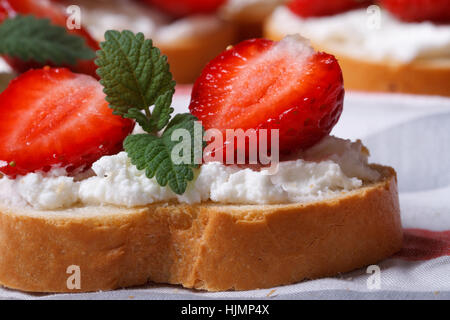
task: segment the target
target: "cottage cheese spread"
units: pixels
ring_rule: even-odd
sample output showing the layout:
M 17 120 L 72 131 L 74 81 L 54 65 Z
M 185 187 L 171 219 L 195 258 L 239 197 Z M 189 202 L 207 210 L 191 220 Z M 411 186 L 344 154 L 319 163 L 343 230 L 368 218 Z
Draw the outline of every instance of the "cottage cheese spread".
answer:
M 248 19 L 255 19 L 259 20 L 269 15 L 276 6 L 280 5 L 287 0 L 228 0 L 219 10 L 221 15 L 226 18 L 242 18 L 241 15 Z
M 7 87 L 9 83 L 14 77 L 14 73 L 7 63 L 2 59 L 0 57 L 0 92 L 2 92 Z
M 275 174 L 269 174 L 267 169 L 258 170 L 228 166 L 215 162 L 202 165 L 197 171 L 195 180 L 190 182 L 184 195 L 177 195 L 168 188 L 159 186 L 154 179 L 148 179 L 143 171 L 138 170 L 130 161 L 126 153 L 122 152 L 116 155 L 103 157 L 93 164 L 93 176 L 80 181 L 62 174 L 63 169 L 54 169 L 49 173 L 32 173 L 13 179 L 4 177 L 0 179 L 0 202 L 10 206 L 30 206 L 43 211 L 68 207 L 76 203 L 91 205 L 114 205 L 131 207 L 172 200 L 190 204 L 209 200 L 222 203 L 249 204 L 294 203 L 311 201 L 329 197 L 361 187 L 364 181 L 374 181 L 380 178 L 378 172 L 370 168 L 367 163 L 367 156 L 360 141 L 354 142 L 329 136 L 307 151 L 296 156 L 301 158 L 281 162 Z
M 173 21 L 163 14 L 147 6 L 140 4 L 136 1 L 124 0 L 118 0 L 96 1 L 84 0 L 77 3 L 81 9 L 81 23 L 86 26 L 95 39 L 103 40 L 105 31 L 113 29 L 116 30 L 122 30 L 126 29 L 135 32 L 142 32 L 147 38 L 151 38 L 158 44 L 177 41 L 183 41 L 194 36 L 208 32 L 213 32 L 219 29 L 222 25 L 221 21 L 215 16 L 192 16 Z M 68 0 L 67 5 L 72 4 Z
M 0 74 L 8 73 L 12 73 L 12 69 L 10 67 L 4 60 L 0 58 Z
M 410 62 L 416 59 L 439 58 L 450 58 L 450 25 L 438 25 L 430 22 L 412 23 L 405 23 L 398 20 L 382 9 L 379 16 L 380 20 L 378 25 L 375 16 L 370 16 L 366 9 L 355 10 L 331 16 L 315 18 L 302 18 L 294 14 L 286 7 L 279 7 L 273 14 L 271 20 L 272 26 L 283 34 L 299 33 L 303 36 L 319 44 L 326 44 L 328 48 L 354 57 L 378 61 Z

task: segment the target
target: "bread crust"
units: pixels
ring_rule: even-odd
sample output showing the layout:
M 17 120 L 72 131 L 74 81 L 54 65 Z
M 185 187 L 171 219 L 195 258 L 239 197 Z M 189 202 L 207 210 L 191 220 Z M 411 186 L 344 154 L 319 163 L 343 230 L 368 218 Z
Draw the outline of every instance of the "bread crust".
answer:
M 83 292 L 113 289 L 144 284 L 150 281 L 158 283 L 180 284 L 185 287 L 214 291 L 265 288 L 298 282 L 302 280 L 334 275 L 378 262 L 399 250 L 402 244 L 402 236 L 395 170 L 377 165 L 376 169 L 384 175 L 383 180 L 329 200 L 303 204 L 234 206 L 209 203 L 196 205 L 176 204 L 158 204 L 132 209 L 108 207 L 76 208 L 59 212 L 20 211 L 9 208 L 0 208 L 0 283 L 7 287 L 31 292 Z M 67 288 L 67 268 L 72 265 L 80 266 L 81 288 L 72 290 Z
M 313 46 L 318 50 L 327 52 L 335 55 L 338 60 L 343 72 L 345 89 L 374 92 L 389 92 L 419 94 L 450 96 L 450 59 L 437 59 L 419 60 L 404 64 L 393 62 L 377 62 L 351 57 L 339 51 L 325 43 L 316 42 L 311 38 Z M 279 32 L 270 18 L 266 22 L 264 28 L 264 33 L 265 37 L 275 40 L 280 40 L 286 35 Z

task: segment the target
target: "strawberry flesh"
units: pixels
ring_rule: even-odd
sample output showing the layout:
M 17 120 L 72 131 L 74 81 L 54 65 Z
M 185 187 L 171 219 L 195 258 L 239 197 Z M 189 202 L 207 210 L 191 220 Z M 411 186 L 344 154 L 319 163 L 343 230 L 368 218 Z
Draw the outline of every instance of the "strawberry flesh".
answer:
M 344 94 L 342 73 L 338 63 L 334 56 L 324 53 L 316 53 L 305 40 L 297 36 L 290 36 L 278 42 L 262 39 L 247 40 L 224 52 L 208 64 L 194 85 L 191 99 L 190 110 L 202 122 L 205 129 L 219 129 L 222 133 L 225 142 L 225 129 L 257 129 L 279 129 L 279 147 L 281 153 L 289 153 L 312 146 L 329 133 L 338 120 L 342 111 Z
M 0 160 L 14 164 L 1 168 L 1 172 L 9 176 L 24 175 L 30 172 L 41 171 L 48 171 L 53 166 L 64 167 L 70 170 L 87 168 L 101 156 L 115 154 L 121 151 L 123 140 L 133 130 L 134 122 L 112 114 L 112 110 L 108 106 L 101 85 L 93 78 L 87 75 L 75 74 L 64 68 L 46 68 L 37 70 L 31 70 L 21 75 L 10 83 L 7 89 L 0 94 Z

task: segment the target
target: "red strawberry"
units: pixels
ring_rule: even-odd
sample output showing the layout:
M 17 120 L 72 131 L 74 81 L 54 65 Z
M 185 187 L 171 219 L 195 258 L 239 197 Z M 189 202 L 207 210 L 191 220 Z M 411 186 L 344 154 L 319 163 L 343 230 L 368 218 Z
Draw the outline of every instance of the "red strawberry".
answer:
M 370 5 L 374 1 L 364 0 L 313 0 L 292 0 L 287 4 L 291 11 L 302 17 L 311 17 L 332 15 L 347 11 L 353 9 L 362 7 Z
M 205 129 L 217 128 L 224 134 L 226 129 L 280 129 L 280 152 L 287 153 L 312 146 L 329 133 L 339 118 L 342 111 L 344 93 L 342 73 L 339 65 L 334 56 L 324 53 L 315 53 L 306 41 L 298 36 L 289 36 L 279 42 L 262 39 L 247 40 L 224 52 L 208 64 L 194 85 L 191 100 L 190 111 L 202 121 Z
M 411 22 L 432 21 L 437 22 L 450 23 L 450 0 L 380 0 L 381 5 L 398 18 L 405 21 Z
M 88 75 L 76 74 L 64 68 L 47 68 L 28 71 L 11 82 L 7 89 L 0 94 L 0 160 L 15 164 L 0 168 L 1 172 L 10 176 L 21 175 L 40 170 L 47 171 L 52 166 L 68 167 L 68 170 L 86 167 L 104 155 L 114 154 L 122 150 L 122 143 L 126 136 L 133 130 L 134 122 L 112 114 L 107 102 L 101 86 L 98 81 Z
M 181 17 L 196 14 L 203 14 L 212 13 L 216 11 L 220 6 L 226 2 L 226 0 L 142 0 L 147 3 L 148 3 L 157 7 L 161 10 L 175 17 Z
M 7 18 L 8 18 L 8 16 L 12 15 L 14 11 L 12 9 L 6 1 L 2 0 L 0 0 L 0 21 L 2 21 Z
M 65 13 L 64 7 L 49 0 L 0 0 L 0 23 L 6 18 L 15 16 L 17 14 L 29 14 L 41 18 L 49 18 L 53 24 L 66 27 L 67 17 Z M 84 60 L 79 62 L 74 66 L 66 66 L 75 72 L 88 74 L 98 78 L 95 72 L 97 68 L 93 60 Z M 12 68 L 19 72 L 24 72 L 32 68 L 37 68 L 41 66 L 33 62 L 24 62 L 14 58 L 5 57 L 5 60 L 10 64 Z M 87 45 L 95 51 L 100 49 L 97 41 L 93 39 L 87 31 L 83 28 L 79 29 L 68 30 L 69 33 L 78 35 L 84 38 Z

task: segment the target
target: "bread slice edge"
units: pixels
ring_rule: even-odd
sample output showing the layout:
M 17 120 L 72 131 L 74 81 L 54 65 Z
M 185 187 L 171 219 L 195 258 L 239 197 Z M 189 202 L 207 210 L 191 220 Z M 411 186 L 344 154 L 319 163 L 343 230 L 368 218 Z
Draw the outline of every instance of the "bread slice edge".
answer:
M 176 204 L 157 204 L 133 209 L 106 207 L 86 207 L 81 214 L 49 214 L 14 211 L 10 208 L 0 208 L 0 284 L 10 288 L 34 292 L 86 292 L 141 285 L 149 282 L 179 284 L 185 287 L 213 291 L 267 288 L 342 273 L 374 263 L 390 256 L 401 248 L 402 232 L 395 171 L 391 168 L 373 165 L 383 176 L 381 181 L 327 200 L 301 204 L 236 206 L 205 203 L 196 205 Z M 80 288 L 76 286 L 74 267 L 79 269 Z

